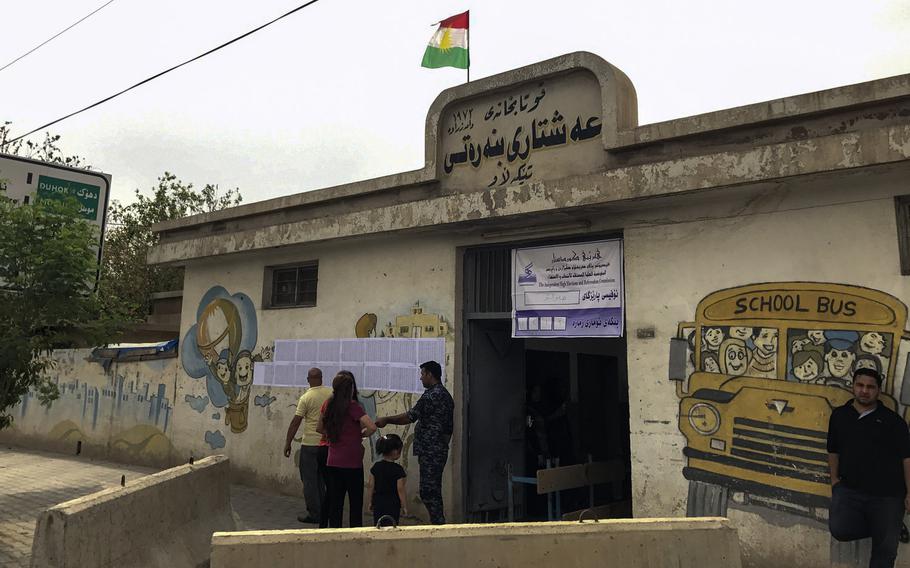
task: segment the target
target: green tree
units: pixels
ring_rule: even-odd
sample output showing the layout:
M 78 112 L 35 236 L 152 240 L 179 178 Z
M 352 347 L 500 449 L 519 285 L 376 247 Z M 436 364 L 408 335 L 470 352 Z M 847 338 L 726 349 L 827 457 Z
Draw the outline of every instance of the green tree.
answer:
M 33 142 L 29 140 L 18 140 L 10 143 L 11 135 L 10 126 L 12 122 L 6 121 L 0 124 L 0 153 L 20 156 L 34 159 L 54 164 L 91 169 L 90 165 L 86 164 L 83 158 L 75 155 L 66 157 L 56 143 L 60 140 L 60 135 L 52 135 L 46 132 L 43 142 Z
M 48 405 L 60 394 L 45 373 L 54 365 L 49 356 L 53 349 L 104 344 L 114 338 L 122 319 L 104 307 L 93 290 L 97 268 L 96 252 L 97 228 L 78 215 L 78 204 L 73 200 L 68 202 L 39 200 L 28 206 L 18 206 L 10 199 L 0 194 L 0 430 L 12 423 L 10 411 L 30 389 L 35 388 L 42 403 Z
M 157 238 L 151 230 L 153 224 L 196 214 L 210 212 L 237 205 L 243 200 L 237 188 L 222 192 L 217 185 L 208 184 L 201 190 L 196 190 L 191 183 L 184 183 L 173 174 L 166 171 L 159 179 L 150 196 L 135 189 L 135 201 L 126 205 L 114 200 L 109 209 L 102 264 L 101 291 L 106 303 L 123 308 L 135 322 L 144 320 L 150 310 L 150 294 L 183 289 L 183 269 L 179 267 L 150 266 L 145 262 L 149 250 L 157 244 Z

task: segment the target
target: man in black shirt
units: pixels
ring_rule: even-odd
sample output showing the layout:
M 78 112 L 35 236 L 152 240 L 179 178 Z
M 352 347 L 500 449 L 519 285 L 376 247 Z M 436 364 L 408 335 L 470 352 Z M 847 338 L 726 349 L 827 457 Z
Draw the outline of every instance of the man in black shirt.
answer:
M 882 382 L 882 376 L 875 370 L 862 368 L 855 371 L 852 386 L 854 399 L 833 411 L 829 423 L 827 446 L 832 487 L 832 498 L 829 513 L 829 526 L 832 536 L 840 542 L 872 537 L 872 550 L 869 568 L 893 568 L 896 557 L 901 524 L 905 509 L 910 511 L 908 492 L 910 485 L 910 432 L 905 421 L 901 417 L 878 401 Z

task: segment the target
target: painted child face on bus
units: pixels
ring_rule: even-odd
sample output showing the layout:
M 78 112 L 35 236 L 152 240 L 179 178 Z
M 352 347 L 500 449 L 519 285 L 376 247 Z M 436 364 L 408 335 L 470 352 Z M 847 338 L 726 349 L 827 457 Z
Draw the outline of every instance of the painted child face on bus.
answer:
M 752 329 L 748 327 L 730 327 L 729 330 L 730 337 L 738 339 L 744 341 L 752 336 Z
M 861 337 L 859 345 L 862 351 L 874 355 L 879 355 L 884 351 L 885 341 L 881 334 L 874 332 L 868 332 Z
M 721 372 L 719 364 L 716 357 L 712 356 L 704 356 L 703 361 L 703 367 L 704 371 L 712 373 L 719 373 Z
M 734 376 L 739 376 L 744 374 L 749 362 L 748 352 L 746 347 L 741 340 L 732 338 L 723 342 L 720 353 L 721 357 L 720 365 L 722 373 Z
M 849 378 L 855 358 L 855 354 L 849 349 L 839 349 L 831 348 L 829 352 L 825 354 L 825 360 L 829 374 L 835 378 Z
M 794 340 L 791 344 L 791 355 L 804 350 L 806 346 L 812 344 L 812 340 L 807 337 L 801 337 Z
M 724 339 L 724 334 L 723 330 L 717 327 L 708 327 L 704 332 L 705 348 L 716 351 Z
M 757 350 L 761 351 L 765 355 L 769 355 L 775 353 L 777 350 L 778 330 L 773 328 L 762 328 L 756 336 L 755 336 L 753 341 Z
M 810 382 L 818 377 L 820 370 L 819 366 L 813 358 L 807 358 L 802 364 L 793 367 L 793 374 L 800 382 Z
M 826 339 L 823 330 L 809 330 L 807 333 L 808 338 L 811 340 L 814 345 L 821 345 L 825 343 Z

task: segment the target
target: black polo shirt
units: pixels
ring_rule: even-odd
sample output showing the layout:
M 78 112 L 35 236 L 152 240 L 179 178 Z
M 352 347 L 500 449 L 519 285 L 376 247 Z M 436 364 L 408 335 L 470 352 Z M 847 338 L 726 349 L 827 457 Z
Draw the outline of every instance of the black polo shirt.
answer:
M 903 471 L 903 458 L 910 458 L 910 431 L 905 421 L 897 414 L 880 403 L 876 409 L 862 418 L 853 405 L 852 400 L 832 412 L 829 422 L 827 452 L 839 454 L 839 466 L 838 475 L 845 486 L 870 495 L 887 496 L 904 496 L 906 492 Z

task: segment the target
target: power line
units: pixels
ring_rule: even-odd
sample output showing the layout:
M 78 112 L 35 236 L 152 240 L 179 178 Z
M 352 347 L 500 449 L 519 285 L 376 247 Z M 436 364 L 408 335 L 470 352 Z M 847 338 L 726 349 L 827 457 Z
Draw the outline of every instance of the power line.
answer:
M 309 1 L 270 21 L 258 27 L 228 41 L 199 55 L 145 79 L 131 86 L 86 107 L 55 120 L 17 137 L 7 141 L 7 145 L 15 142 L 37 132 L 109 101 L 123 94 L 175 70 L 224 48 L 259 31 L 282 19 L 295 13 L 319 1 L 320 0 L 309 0 Z
M 16 58 L 0 68 L 0 72 L 1 72 L 12 65 L 40 48 L 90 17 L 104 8 L 114 2 L 114 0 L 109 0 L 109 1 L 69 26 L 25 53 Z

